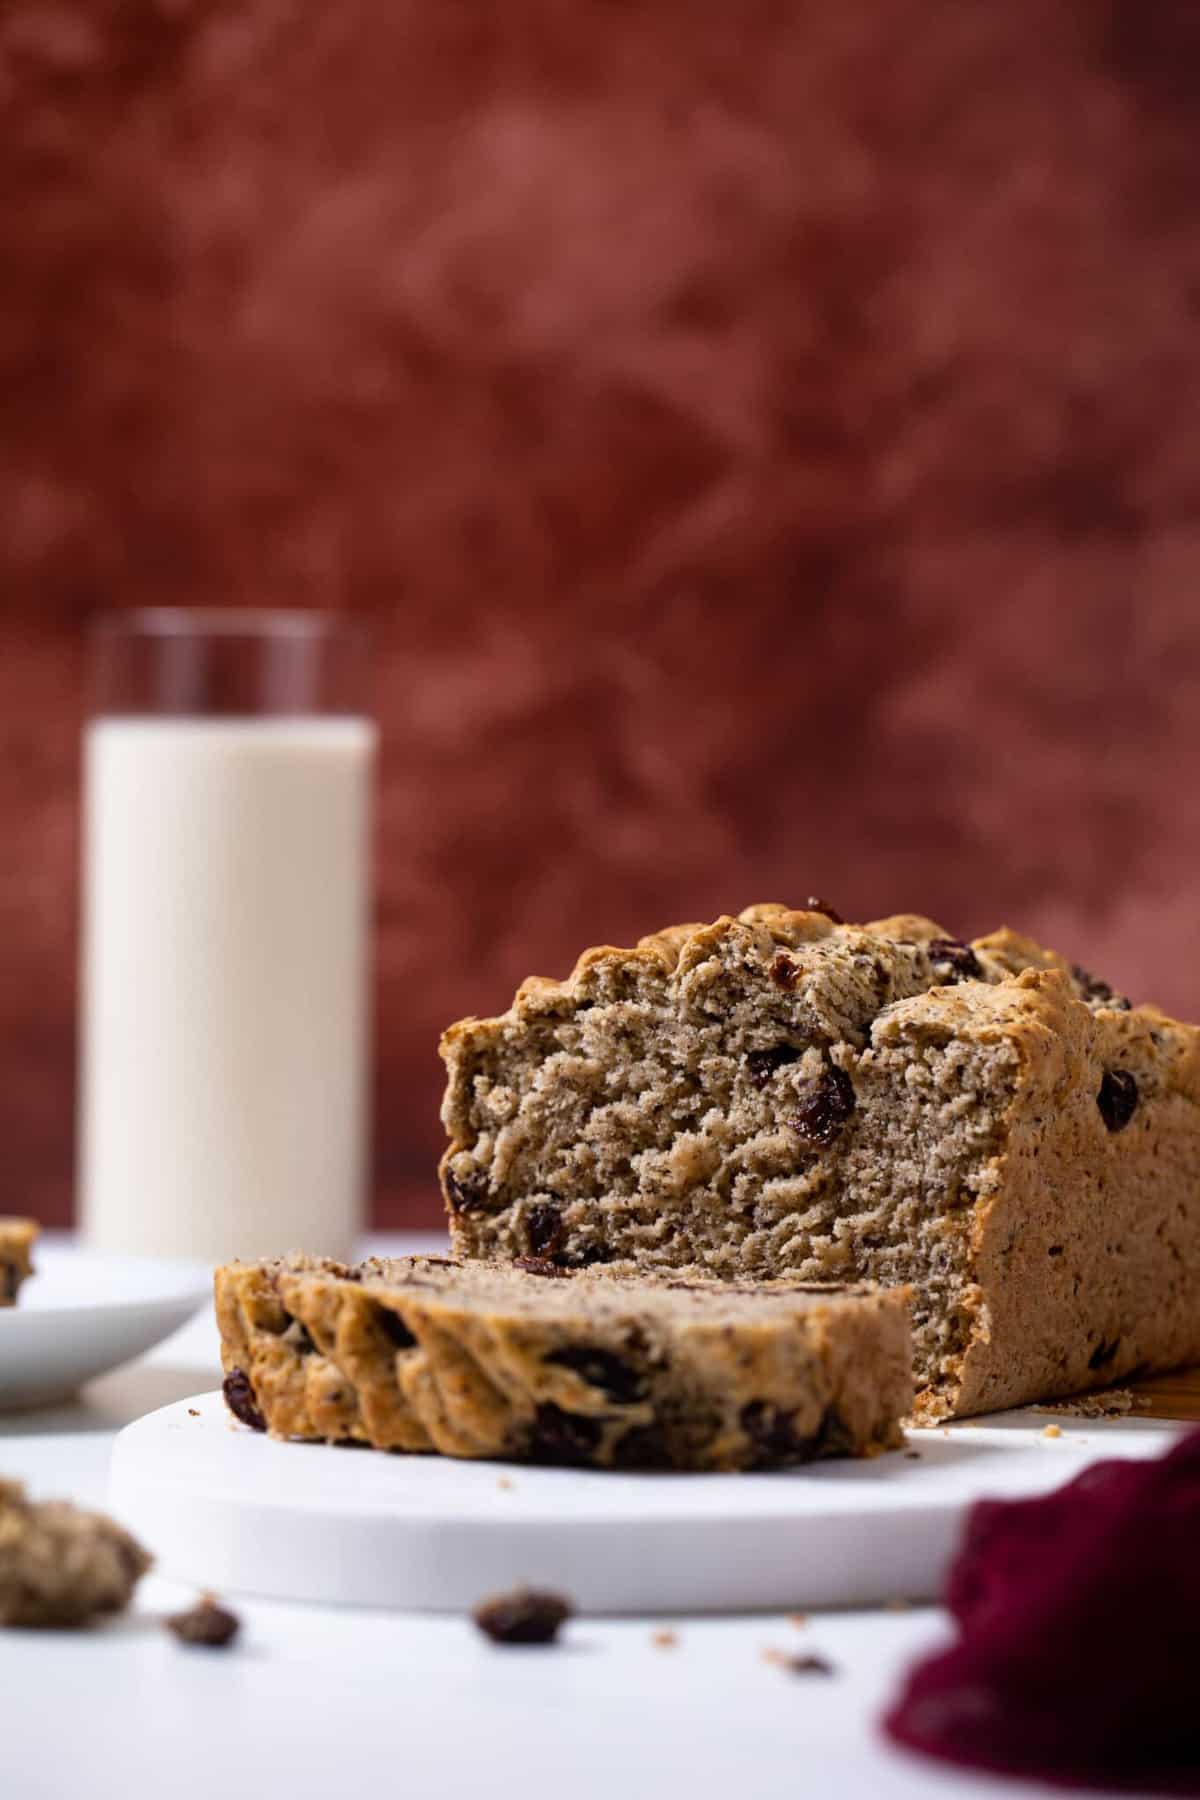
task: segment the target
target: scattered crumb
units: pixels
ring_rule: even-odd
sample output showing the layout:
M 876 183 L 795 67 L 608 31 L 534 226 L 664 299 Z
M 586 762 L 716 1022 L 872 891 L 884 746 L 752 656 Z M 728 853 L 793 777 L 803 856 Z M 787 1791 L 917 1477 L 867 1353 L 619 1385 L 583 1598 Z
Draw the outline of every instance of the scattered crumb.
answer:
M 187 1410 L 189 1416 L 196 1417 L 201 1416 L 198 1409 L 189 1407 Z
M 1145 1408 L 1150 1403 L 1145 1395 L 1135 1394 L 1128 1388 L 1119 1388 L 1096 1394 L 1079 1396 L 1072 1399 L 1036 1406 L 1031 1410 L 1039 1415 L 1053 1414 L 1091 1419 L 1128 1416 L 1131 1412 Z
M 475 1608 L 472 1615 L 476 1625 L 494 1643 L 506 1645 L 545 1645 L 555 1642 L 561 1627 L 572 1612 L 570 1603 L 556 1593 L 520 1588 L 508 1594 L 490 1597 Z
M 240 1620 L 236 1615 L 218 1604 L 214 1596 L 205 1593 L 193 1608 L 181 1613 L 167 1616 L 164 1621 L 166 1627 L 179 1641 L 188 1645 L 221 1648 L 229 1647 L 240 1631 Z
M 948 1439 L 952 1435 L 948 1427 L 942 1427 L 942 1436 Z
M 782 1651 L 776 1648 L 770 1648 L 763 1651 L 763 1660 L 790 1673 L 800 1675 L 816 1675 L 831 1676 L 836 1672 L 834 1666 L 824 1657 L 814 1654 L 796 1654 Z
M 660 1649 L 668 1649 L 676 1647 L 679 1641 L 677 1632 L 670 1629 L 662 1629 L 652 1632 L 651 1642 L 654 1647 Z
M 816 1654 L 806 1654 L 792 1657 L 787 1664 L 789 1672 L 797 1674 L 810 1674 L 831 1676 L 836 1673 L 835 1666 L 824 1657 Z
M 30 1501 L 21 1484 L 0 1477 L 0 1628 L 70 1628 L 86 1625 L 99 1618 L 124 1611 L 138 1582 L 153 1562 L 134 1538 L 104 1514 L 84 1511 L 65 1501 Z
M 1061 1438 L 1063 1435 L 1062 1428 L 1055 1424 L 1048 1424 L 1043 1429 L 1041 1434 L 1044 1438 L 1053 1439 Z
M 802 1612 L 795 1612 L 789 1615 L 789 1620 L 792 1625 L 799 1627 L 804 1627 L 807 1623 L 807 1615 Z
M 904 1454 L 905 1460 L 921 1460 L 921 1452 L 914 1450 L 905 1450 Z
M 496 1485 L 498 1489 L 507 1490 L 513 1489 L 514 1485 L 512 1479 L 506 1476 L 502 1476 L 497 1479 Z
M 906 1612 L 911 1609 L 912 1603 L 909 1599 L 899 1596 L 888 1599 L 885 1603 L 885 1610 L 894 1613 Z

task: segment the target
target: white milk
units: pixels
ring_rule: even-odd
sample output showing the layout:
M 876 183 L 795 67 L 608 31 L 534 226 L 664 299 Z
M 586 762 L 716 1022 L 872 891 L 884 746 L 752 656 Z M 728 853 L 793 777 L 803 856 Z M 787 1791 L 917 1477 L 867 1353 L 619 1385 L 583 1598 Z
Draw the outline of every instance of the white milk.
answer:
M 366 1129 L 369 795 L 375 738 L 373 725 L 357 717 L 241 720 L 110 719 L 92 724 L 86 738 L 86 827 L 81 1116 L 82 1223 L 90 1242 L 105 1249 L 188 1255 L 213 1261 L 278 1254 L 293 1248 L 344 1257 L 360 1227 Z

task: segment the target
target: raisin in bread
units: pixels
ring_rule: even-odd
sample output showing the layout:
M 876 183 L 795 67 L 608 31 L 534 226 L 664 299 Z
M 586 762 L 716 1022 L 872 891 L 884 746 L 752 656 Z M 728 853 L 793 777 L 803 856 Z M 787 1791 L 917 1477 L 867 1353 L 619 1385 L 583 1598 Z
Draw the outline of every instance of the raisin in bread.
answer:
M 456 1254 L 489 1257 L 544 1256 L 569 1267 L 626 1258 L 651 1271 L 692 1263 L 721 1278 L 779 1278 L 912 1284 L 920 1416 L 934 1418 L 1048 1398 L 1200 1359 L 1200 1031 L 1125 999 L 1055 954 L 1007 930 L 964 945 L 924 918 L 904 916 L 852 927 L 815 902 L 804 912 L 770 906 L 657 934 L 632 950 L 590 949 L 566 981 L 527 980 L 505 1016 L 456 1023 L 442 1041 L 450 1078 L 442 1114 L 451 1139 L 441 1170 Z
M 38 1234 L 38 1226 L 30 1220 L 15 1218 L 0 1218 L 0 1307 L 15 1305 L 22 1282 L 32 1273 L 31 1252 Z
M 297 1257 L 218 1269 L 214 1283 L 228 1405 L 242 1422 L 282 1437 L 368 1444 L 384 1449 L 600 1466 L 729 1469 L 783 1465 L 834 1454 L 867 1453 L 900 1442 L 899 1422 L 912 1398 L 910 1334 L 904 1295 L 802 1286 L 622 1278 L 609 1272 L 564 1276 L 549 1263 L 533 1270 L 424 1258 L 369 1262 L 356 1268 Z

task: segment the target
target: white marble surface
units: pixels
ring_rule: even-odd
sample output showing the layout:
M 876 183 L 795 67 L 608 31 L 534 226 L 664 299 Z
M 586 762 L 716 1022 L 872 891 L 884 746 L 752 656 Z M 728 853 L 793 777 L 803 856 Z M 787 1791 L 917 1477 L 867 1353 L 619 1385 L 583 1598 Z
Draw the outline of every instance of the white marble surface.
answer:
M 182 1649 L 160 1628 L 160 1615 L 191 1594 L 153 1576 L 142 1585 L 133 1614 L 100 1632 L 74 1634 L 0 1633 L 2 1800 L 136 1800 L 140 1797 L 325 1800 L 332 1794 L 470 1797 L 576 1800 L 683 1793 L 696 1800 L 797 1794 L 820 1800 L 1050 1794 L 1050 1789 L 972 1778 L 894 1753 L 881 1742 L 875 1721 L 909 1659 L 940 1642 L 946 1629 L 938 1610 L 814 1612 L 802 1627 L 782 1615 L 695 1619 L 579 1620 L 556 1650 L 499 1650 L 486 1643 L 465 1619 L 238 1600 L 244 1637 L 229 1654 Z M 114 1432 L 142 1413 L 216 1384 L 216 1332 L 203 1314 L 142 1361 L 92 1384 L 78 1404 L 48 1412 L 0 1417 L 0 1474 L 24 1477 L 35 1492 L 103 1504 Z M 763 1659 L 770 1648 L 818 1651 L 837 1666 L 834 1678 L 795 1677 Z M 676 1623 L 677 1646 L 656 1649 L 651 1632 Z M 426 1247 L 392 1238 L 381 1249 Z

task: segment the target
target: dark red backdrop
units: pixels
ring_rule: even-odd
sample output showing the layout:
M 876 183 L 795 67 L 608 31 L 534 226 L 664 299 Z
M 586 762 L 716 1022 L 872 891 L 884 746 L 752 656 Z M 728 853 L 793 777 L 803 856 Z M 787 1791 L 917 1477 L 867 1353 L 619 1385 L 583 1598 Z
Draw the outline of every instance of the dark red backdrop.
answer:
M 816 887 L 853 916 L 917 905 L 968 932 L 1008 920 L 1043 932 L 1124 986 L 1200 1012 L 1193 874 L 1200 856 L 1200 331 L 1200 12 L 1184 0 L 1016 0 L 992 8 L 948 0 L 743 1 L 357 0 L 304 8 L 276 0 L 15 0 L 0 15 L 0 844 L 0 1204 L 64 1218 L 70 1195 L 78 643 L 84 617 L 101 603 L 345 604 L 374 615 L 385 742 L 380 898 L 379 1217 L 432 1217 L 440 1025 L 459 1012 L 501 1006 L 523 973 L 562 971 L 582 944 Z

